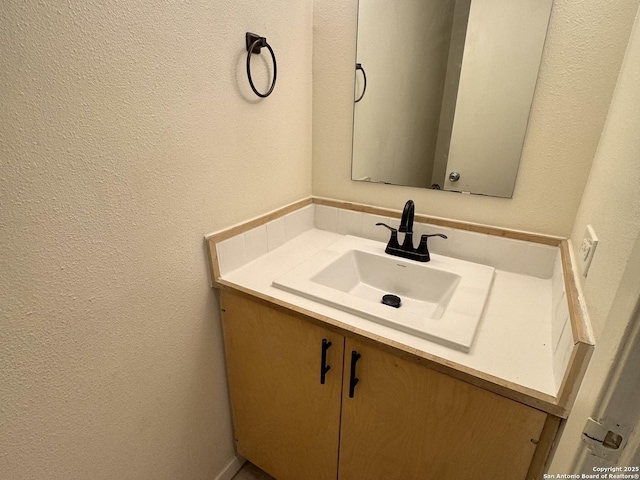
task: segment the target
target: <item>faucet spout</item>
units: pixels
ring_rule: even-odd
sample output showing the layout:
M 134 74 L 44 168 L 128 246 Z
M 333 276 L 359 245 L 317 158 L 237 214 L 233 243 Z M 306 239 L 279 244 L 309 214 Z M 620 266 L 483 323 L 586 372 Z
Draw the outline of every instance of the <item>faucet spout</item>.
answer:
M 415 208 L 413 200 L 408 200 L 405 205 L 403 211 L 400 225 L 398 231 L 405 233 L 413 233 L 413 227 Z
M 413 200 L 408 200 L 404 207 L 400 225 L 398 230 L 405 233 L 403 243 L 401 248 L 405 251 L 414 251 L 413 240 L 413 227 L 415 208 Z

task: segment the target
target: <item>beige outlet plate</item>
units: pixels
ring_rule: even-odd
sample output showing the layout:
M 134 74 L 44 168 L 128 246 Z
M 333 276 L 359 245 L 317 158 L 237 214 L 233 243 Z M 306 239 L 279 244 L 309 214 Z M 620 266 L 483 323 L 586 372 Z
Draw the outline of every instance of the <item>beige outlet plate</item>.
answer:
M 578 260 L 582 274 L 582 275 L 586 277 L 594 256 L 598 242 L 598 239 L 592 226 L 588 224 L 578 253 Z

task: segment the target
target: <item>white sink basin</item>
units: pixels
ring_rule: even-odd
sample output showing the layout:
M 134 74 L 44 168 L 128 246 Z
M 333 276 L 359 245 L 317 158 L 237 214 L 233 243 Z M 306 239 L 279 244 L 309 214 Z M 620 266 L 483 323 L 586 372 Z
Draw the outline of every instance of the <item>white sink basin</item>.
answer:
M 403 331 L 465 351 L 470 349 L 485 306 L 494 275 L 494 268 L 457 259 L 431 254 L 431 262 L 423 263 L 384 254 L 385 243 L 350 236 L 345 237 L 313 257 L 273 281 L 273 286 Z M 382 297 L 387 294 L 397 295 L 401 300 L 400 308 L 396 308 L 382 303 Z
M 433 268 L 424 268 L 423 264 L 408 261 L 387 255 L 381 255 L 361 250 L 349 250 L 311 278 L 312 282 L 339 290 L 375 303 L 380 303 L 383 295 L 391 293 L 400 297 L 402 301 L 401 307 L 422 314 L 427 317 L 437 319 L 441 317 L 461 277 L 457 274 Z

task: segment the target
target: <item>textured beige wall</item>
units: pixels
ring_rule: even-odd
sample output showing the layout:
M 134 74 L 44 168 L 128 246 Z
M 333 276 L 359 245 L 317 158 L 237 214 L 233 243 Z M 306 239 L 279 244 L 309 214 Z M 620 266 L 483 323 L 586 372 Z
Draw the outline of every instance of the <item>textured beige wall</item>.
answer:
M 640 17 L 637 17 L 603 133 L 571 235 L 571 243 L 574 253 L 578 251 L 587 224 L 592 224 L 600 240 L 587 277 L 581 278 L 584 296 L 596 337 L 596 349 L 552 464 L 550 473 L 574 473 L 572 464 L 582 445 L 579 439 L 587 417 L 596 416 L 599 400 L 611 392 L 611 388 L 601 390 L 614 363 L 619 345 L 623 343 L 625 331 L 640 294 L 640 262 L 640 191 L 637 186 L 640 175 L 640 141 L 638 135 L 640 126 Z
M 529 127 L 513 198 L 505 199 L 463 195 L 411 188 L 352 182 L 350 176 L 353 69 L 356 1 L 314 0 L 313 193 L 317 195 L 400 209 L 408 198 L 414 198 L 418 212 L 433 215 L 549 234 L 569 236 L 597 145 L 638 4 L 638 0 L 624 0 L 617 2 L 555 0 Z
M 234 455 L 216 297 L 208 285 L 203 235 L 311 194 L 311 104 L 312 0 L 281 2 L 236 0 L 179 2 L 97 1 L 44 2 L 7 0 L 0 3 L 0 361 L 0 479 L 213 479 Z M 245 75 L 244 34 L 249 29 L 267 37 L 278 57 L 279 76 L 274 94 L 261 102 L 250 92 Z M 257 83 L 264 89 L 264 61 L 255 61 Z
M 577 215 L 570 239 L 574 251 L 578 252 L 588 224 L 592 225 L 599 239 L 599 243 L 587 277 L 582 279 L 584 292 L 594 331 L 597 336 L 602 332 L 614 296 L 634 243 L 640 232 L 640 88 L 640 26 L 636 21 L 614 97 Z

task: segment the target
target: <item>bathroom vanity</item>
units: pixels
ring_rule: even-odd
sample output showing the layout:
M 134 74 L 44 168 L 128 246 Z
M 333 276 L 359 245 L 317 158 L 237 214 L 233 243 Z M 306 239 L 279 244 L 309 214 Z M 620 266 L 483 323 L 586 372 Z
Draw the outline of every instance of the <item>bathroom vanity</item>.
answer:
M 397 223 L 400 212 L 313 197 L 207 237 L 213 286 L 219 290 L 233 421 L 238 453 L 278 479 L 361 479 L 422 478 L 483 480 L 496 478 L 539 479 L 562 419 L 566 418 L 593 348 L 593 341 L 574 281 L 566 241 L 556 238 L 417 216 L 415 230 L 420 233 L 447 233 L 448 240 L 431 245 L 434 258 L 452 258 L 491 269 L 492 281 L 477 325 L 467 343 L 451 342 L 432 333 L 423 336 L 358 311 L 361 299 L 345 310 L 338 304 L 351 302 L 344 291 L 328 303 L 304 292 L 278 285 L 284 278 L 296 283 L 300 277 L 290 276 L 338 252 L 338 246 L 355 242 L 383 255 L 388 232 L 375 226 L 375 222 Z M 436 325 L 450 317 L 434 315 Z

